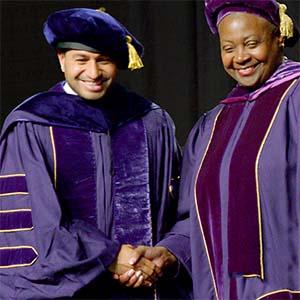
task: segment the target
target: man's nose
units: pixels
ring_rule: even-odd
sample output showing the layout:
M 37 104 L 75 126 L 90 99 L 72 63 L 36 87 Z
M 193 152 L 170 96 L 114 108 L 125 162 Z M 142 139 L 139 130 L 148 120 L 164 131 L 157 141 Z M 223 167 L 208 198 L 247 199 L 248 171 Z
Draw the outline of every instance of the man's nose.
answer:
M 92 79 L 96 79 L 102 74 L 102 70 L 99 66 L 96 61 L 91 60 L 88 64 L 86 70 L 87 76 Z

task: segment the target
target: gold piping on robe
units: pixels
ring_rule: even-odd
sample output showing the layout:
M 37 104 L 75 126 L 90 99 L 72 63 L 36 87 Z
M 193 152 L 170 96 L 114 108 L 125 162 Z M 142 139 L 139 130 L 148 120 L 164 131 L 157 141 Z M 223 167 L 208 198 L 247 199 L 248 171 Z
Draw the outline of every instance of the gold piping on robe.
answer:
M 22 173 L 18 173 L 16 174 L 10 174 L 4 175 L 0 175 L 0 178 L 4 178 L 19 177 L 24 177 L 27 175 Z
M 26 192 L 13 192 L 11 193 L 6 193 L 0 194 L 0 197 L 8 196 L 21 195 L 27 195 L 30 193 Z
M 293 294 L 300 294 L 300 291 L 296 290 L 295 291 L 287 289 L 280 289 L 282 290 L 277 290 L 264 294 L 261 296 L 257 298 L 256 299 L 256 300 L 260 300 L 271 295 L 273 295 L 279 293 L 285 292 Z
M 54 186 L 56 189 L 57 185 L 57 165 L 56 152 L 56 148 L 54 138 L 52 125 L 49 130 L 50 130 L 50 134 L 52 146 L 53 154 L 53 174 Z
M 199 212 L 198 202 L 197 200 L 196 185 L 197 181 L 202 165 L 206 156 L 212 140 L 217 122 L 220 115 L 223 110 L 223 107 L 218 113 L 214 121 L 214 122 L 211 134 L 203 156 L 198 169 L 194 184 L 194 198 L 198 220 L 201 232 L 203 239 L 206 252 L 208 260 L 212 278 L 213 283 L 216 297 L 216 300 L 220 299 L 219 298 L 213 271 L 212 268 L 210 257 L 205 237 L 201 219 Z
M 36 261 L 38 257 L 38 253 L 36 249 L 34 247 L 30 246 L 23 246 L 24 245 L 20 246 L 4 247 L 0 247 L 0 253 L 1 251 L 1 250 L 5 250 L 22 249 L 31 249 L 36 255 L 36 256 L 30 263 L 22 264 L 16 264 L 12 265 L 0 266 L 0 269 L 9 268 L 24 267 L 33 265 L 35 261 Z
M 8 196 L 21 195 L 27 195 L 30 193 L 26 192 L 12 192 L 8 193 L 0 193 L 0 197 Z M 22 173 L 17 173 L 15 174 L 10 174 L 4 175 L 0 175 L 0 179 L 3 178 L 21 177 L 25 177 L 27 175 Z
M 0 233 L 14 232 L 25 231 L 29 231 L 33 229 L 35 227 L 31 226 L 33 227 L 24 228 L 20 228 L 8 229 L 0 230 Z M 29 209 L 14 209 L 12 210 L 0 210 L 0 216 L 2 212 L 3 213 L 13 213 L 23 211 L 27 211 L 31 212 L 33 210 Z
M 256 192 L 257 196 L 258 218 L 259 232 L 260 254 L 260 262 L 261 272 L 260 276 L 263 281 L 264 279 L 264 256 L 263 251 L 262 224 L 262 220 L 261 205 L 259 187 L 260 186 L 259 181 L 259 162 L 262 151 L 265 145 L 265 143 L 272 127 L 277 116 L 281 105 L 284 99 L 291 88 L 295 83 L 297 80 L 296 78 L 290 85 L 286 90 L 282 96 L 278 104 L 271 121 L 263 139 L 260 147 L 258 152 L 255 164 L 255 170 Z M 258 276 L 254 274 L 245 275 L 248 277 L 251 277 Z

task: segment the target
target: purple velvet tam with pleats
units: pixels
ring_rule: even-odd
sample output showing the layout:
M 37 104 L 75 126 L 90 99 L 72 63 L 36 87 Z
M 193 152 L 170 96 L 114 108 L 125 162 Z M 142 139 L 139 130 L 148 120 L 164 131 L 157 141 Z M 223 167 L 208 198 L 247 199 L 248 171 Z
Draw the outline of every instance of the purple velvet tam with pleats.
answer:
M 219 22 L 227 15 L 232 12 L 245 12 L 255 14 L 264 18 L 275 25 L 278 26 L 280 22 L 279 15 L 279 4 L 274 0 L 205 0 L 205 14 L 207 22 L 212 32 L 215 33 L 218 31 L 217 27 Z
M 58 48 L 60 44 L 65 42 L 84 45 L 101 53 L 108 56 L 114 60 L 120 68 L 126 69 L 128 64 L 128 55 L 127 36 L 130 36 L 132 40 L 131 43 L 134 47 L 139 55 L 142 56 L 143 52 L 143 45 L 118 21 L 110 15 L 102 11 L 85 8 L 76 8 L 57 11 L 49 16 L 44 25 L 43 33 L 48 43 L 55 48 Z M 77 49 L 73 47 L 70 49 Z

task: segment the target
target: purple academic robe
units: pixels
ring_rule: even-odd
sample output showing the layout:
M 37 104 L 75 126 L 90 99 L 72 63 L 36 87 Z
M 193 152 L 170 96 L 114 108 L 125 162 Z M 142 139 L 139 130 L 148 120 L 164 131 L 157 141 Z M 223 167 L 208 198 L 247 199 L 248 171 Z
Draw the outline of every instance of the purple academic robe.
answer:
M 25 101 L 9 115 L 2 130 L 0 156 L 0 299 L 34 299 L 61 298 L 108 299 L 173 298 L 186 299 L 190 297 L 191 283 L 188 270 L 189 253 L 188 236 L 179 247 L 171 234 L 165 235 L 176 221 L 177 200 L 169 195 L 172 178 L 177 178 L 180 162 L 180 154 L 175 140 L 173 122 L 165 111 L 151 102 L 115 84 L 106 97 L 98 102 L 87 102 L 76 96 L 64 94 L 61 83 L 48 92 L 38 94 Z M 176 277 L 163 281 L 153 289 L 130 289 L 121 287 L 111 276 L 107 268 L 114 260 L 122 243 L 154 245 L 163 239 L 180 261 L 180 268 Z
M 248 91 L 241 88 L 235 89 L 228 97 L 212 110 L 202 116 L 191 132 L 185 150 L 182 169 L 181 186 L 181 197 L 191 203 L 190 221 L 191 225 L 191 244 L 194 299 L 300 299 L 300 112 L 300 64 L 289 61 L 283 64 L 263 87 L 255 91 Z

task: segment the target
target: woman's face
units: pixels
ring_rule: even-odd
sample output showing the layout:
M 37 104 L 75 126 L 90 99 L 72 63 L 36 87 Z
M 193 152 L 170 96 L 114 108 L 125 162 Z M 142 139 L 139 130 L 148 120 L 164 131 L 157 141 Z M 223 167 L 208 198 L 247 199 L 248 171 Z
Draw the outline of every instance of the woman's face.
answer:
M 242 86 L 251 87 L 255 87 L 260 85 L 268 79 L 276 69 L 280 63 L 283 55 L 282 50 L 282 39 L 279 35 L 275 33 L 275 26 L 263 18 L 249 13 L 236 12 L 228 15 L 221 21 L 218 27 L 222 61 L 226 72 Z

